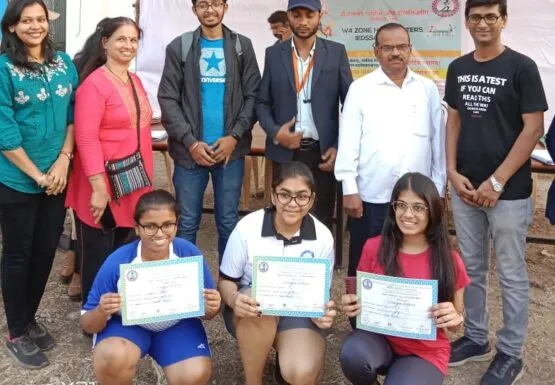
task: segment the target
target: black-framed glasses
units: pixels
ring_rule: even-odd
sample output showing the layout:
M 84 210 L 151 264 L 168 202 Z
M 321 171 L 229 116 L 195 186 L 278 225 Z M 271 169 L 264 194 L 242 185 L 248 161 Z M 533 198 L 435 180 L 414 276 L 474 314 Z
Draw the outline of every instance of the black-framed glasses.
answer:
M 429 208 L 426 204 L 420 203 L 410 203 L 403 201 L 395 201 L 391 203 L 394 211 L 398 214 L 402 215 L 406 213 L 410 208 L 411 212 L 415 215 L 422 215 L 427 212 Z
M 467 17 L 467 20 L 472 24 L 479 24 L 483 19 L 487 25 L 491 25 L 496 24 L 498 20 L 502 17 L 501 15 L 493 14 L 479 15 L 481 14 L 472 14 Z
M 169 223 L 165 223 L 160 226 L 156 224 L 146 224 L 144 225 L 139 223 L 138 225 L 143 229 L 144 233 L 148 236 L 152 236 L 157 234 L 160 229 L 165 235 L 169 235 L 173 233 L 177 227 L 177 223 L 171 222 L 167 222 Z
M 391 53 L 396 49 L 400 52 L 405 53 L 409 51 L 412 47 L 411 44 L 400 44 L 398 45 L 387 45 L 377 46 L 378 50 L 379 50 L 385 53 Z
M 220 10 L 223 9 L 225 2 L 220 2 L 222 1 L 213 3 L 204 2 L 200 2 L 195 5 L 195 9 L 202 11 L 206 11 L 211 7 L 216 10 Z
M 289 193 L 283 192 L 274 192 L 278 202 L 283 205 L 288 205 L 293 199 L 299 207 L 303 207 L 307 206 L 310 202 L 312 198 L 312 194 L 305 194 L 293 195 Z

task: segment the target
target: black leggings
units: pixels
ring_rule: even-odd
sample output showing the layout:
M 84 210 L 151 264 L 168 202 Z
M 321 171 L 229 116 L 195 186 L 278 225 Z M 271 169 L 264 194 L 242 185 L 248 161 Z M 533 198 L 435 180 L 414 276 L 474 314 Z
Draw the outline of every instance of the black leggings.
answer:
M 80 266 L 82 293 L 82 302 L 86 304 L 89 293 L 97 273 L 104 262 L 111 253 L 131 239 L 131 228 L 118 227 L 109 231 L 105 231 L 101 229 L 89 226 L 83 222 L 75 215 L 77 237 L 76 252 L 76 258 L 80 261 Z M 107 206 L 107 215 L 112 215 Z
M 1 283 L 4 306 L 10 337 L 15 338 L 22 336 L 25 332 L 28 325 L 34 318 L 42 298 L 51 269 L 60 237 L 62 233 L 66 212 L 64 207 L 65 197 L 64 193 L 57 195 L 48 195 L 44 193 L 34 194 L 29 194 L 17 191 L 0 184 L 0 224 L 2 235 Z
M 353 385 L 369 385 L 373 383 L 378 375 L 387 373 L 384 385 L 443 385 L 445 376 L 432 364 L 417 356 L 398 356 L 394 355 L 387 341 L 383 335 L 368 332 L 357 329 L 348 336 L 342 346 L 340 356 L 340 363 L 344 374 Z

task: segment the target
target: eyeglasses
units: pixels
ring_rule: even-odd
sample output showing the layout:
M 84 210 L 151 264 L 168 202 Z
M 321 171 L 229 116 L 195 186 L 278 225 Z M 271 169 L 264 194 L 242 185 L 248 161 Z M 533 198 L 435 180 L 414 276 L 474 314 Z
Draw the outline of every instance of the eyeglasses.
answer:
M 501 15 L 492 14 L 488 14 L 484 16 L 477 14 L 473 14 L 468 16 L 467 20 L 472 24 L 480 24 L 483 19 L 487 25 L 492 25 L 496 23 L 501 17 Z
M 388 45 L 378 46 L 377 48 L 381 51 L 385 53 L 391 53 L 396 49 L 398 50 L 397 51 L 405 53 L 409 51 L 412 47 L 410 44 L 402 44 L 398 45 Z
M 195 5 L 195 9 L 202 11 L 206 11 L 211 7 L 216 10 L 218 10 L 223 9 L 225 2 L 210 3 L 204 2 L 200 2 Z
M 289 204 L 293 199 L 299 207 L 304 207 L 308 205 L 312 199 L 312 195 L 305 194 L 293 195 L 283 192 L 277 192 L 273 193 L 276 195 L 277 200 L 280 204 L 285 205 Z
M 405 214 L 410 207 L 411 212 L 415 215 L 422 215 L 428 211 L 428 206 L 424 204 L 420 203 L 409 203 L 402 201 L 395 201 L 391 203 L 394 211 L 398 214 L 401 215 Z
M 145 224 L 147 225 L 138 224 L 143 230 L 146 236 L 153 236 L 157 234 L 159 230 L 161 230 L 163 234 L 168 235 L 172 234 L 175 230 L 177 225 L 177 223 L 165 223 L 160 226 L 159 226 L 155 224 Z

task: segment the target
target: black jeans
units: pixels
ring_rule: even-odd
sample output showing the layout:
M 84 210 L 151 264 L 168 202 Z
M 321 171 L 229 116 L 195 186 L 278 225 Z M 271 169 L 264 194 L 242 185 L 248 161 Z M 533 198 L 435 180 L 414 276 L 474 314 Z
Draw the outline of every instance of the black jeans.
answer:
M 389 205 L 388 203 L 382 204 L 375 204 L 363 202 L 363 216 L 360 218 L 349 218 L 348 226 L 350 234 L 349 255 L 348 276 L 356 276 L 356 272 L 363 248 L 366 241 L 371 238 L 381 234 L 381 233 Z
M 366 385 L 374 382 L 378 374 L 386 375 L 385 385 L 406 385 L 411 384 L 442 385 L 445 377 L 434 364 L 414 355 L 400 356 L 394 354 L 385 337 L 381 335 L 357 329 L 348 335 L 342 346 L 340 356 L 340 364 L 345 377 L 354 385 Z
M 77 235 L 76 246 L 76 257 L 80 262 L 82 298 L 83 303 L 86 303 L 91 288 L 97 273 L 104 262 L 110 254 L 129 240 L 131 235 L 131 228 L 118 227 L 109 231 L 105 231 L 101 229 L 89 226 L 82 222 L 75 214 L 76 230 Z M 109 211 L 109 207 L 106 207 L 107 214 L 112 215 Z
M 293 151 L 293 161 L 298 161 L 308 166 L 314 177 L 316 185 L 316 199 L 312 211 L 315 217 L 325 225 L 333 232 L 332 226 L 333 222 L 333 218 L 336 200 L 337 182 L 333 172 L 326 172 L 319 169 L 319 164 L 322 163 L 320 150 L 318 146 L 312 149 L 303 151 L 299 150 Z M 280 163 L 274 162 L 274 173 L 277 171 L 275 167 L 279 167 Z
M 17 191 L 0 184 L 0 221 L 2 236 L 1 283 L 5 311 L 10 337 L 17 338 L 24 334 L 28 325 L 34 318 L 40 303 L 51 270 L 59 239 L 62 233 L 66 212 L 64 205 L 65 201 L 65 194 L 49 196 L 44 193 L 36 194 L 28 194 Z

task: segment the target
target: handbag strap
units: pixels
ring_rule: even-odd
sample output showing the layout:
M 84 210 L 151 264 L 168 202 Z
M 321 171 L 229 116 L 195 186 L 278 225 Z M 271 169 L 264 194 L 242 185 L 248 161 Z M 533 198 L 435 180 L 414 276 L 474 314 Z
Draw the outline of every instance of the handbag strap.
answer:
M 141 148 L 140 145 L 140 103 L 137 91 L 134 82 L 130 73 L 128 73 L 129 80 L 131 84 L 132 89 L 136 108 L 137 120 L 137 124 L 136 122 L 137 128 L 138 148 L 137 150 L 139 153 Z

